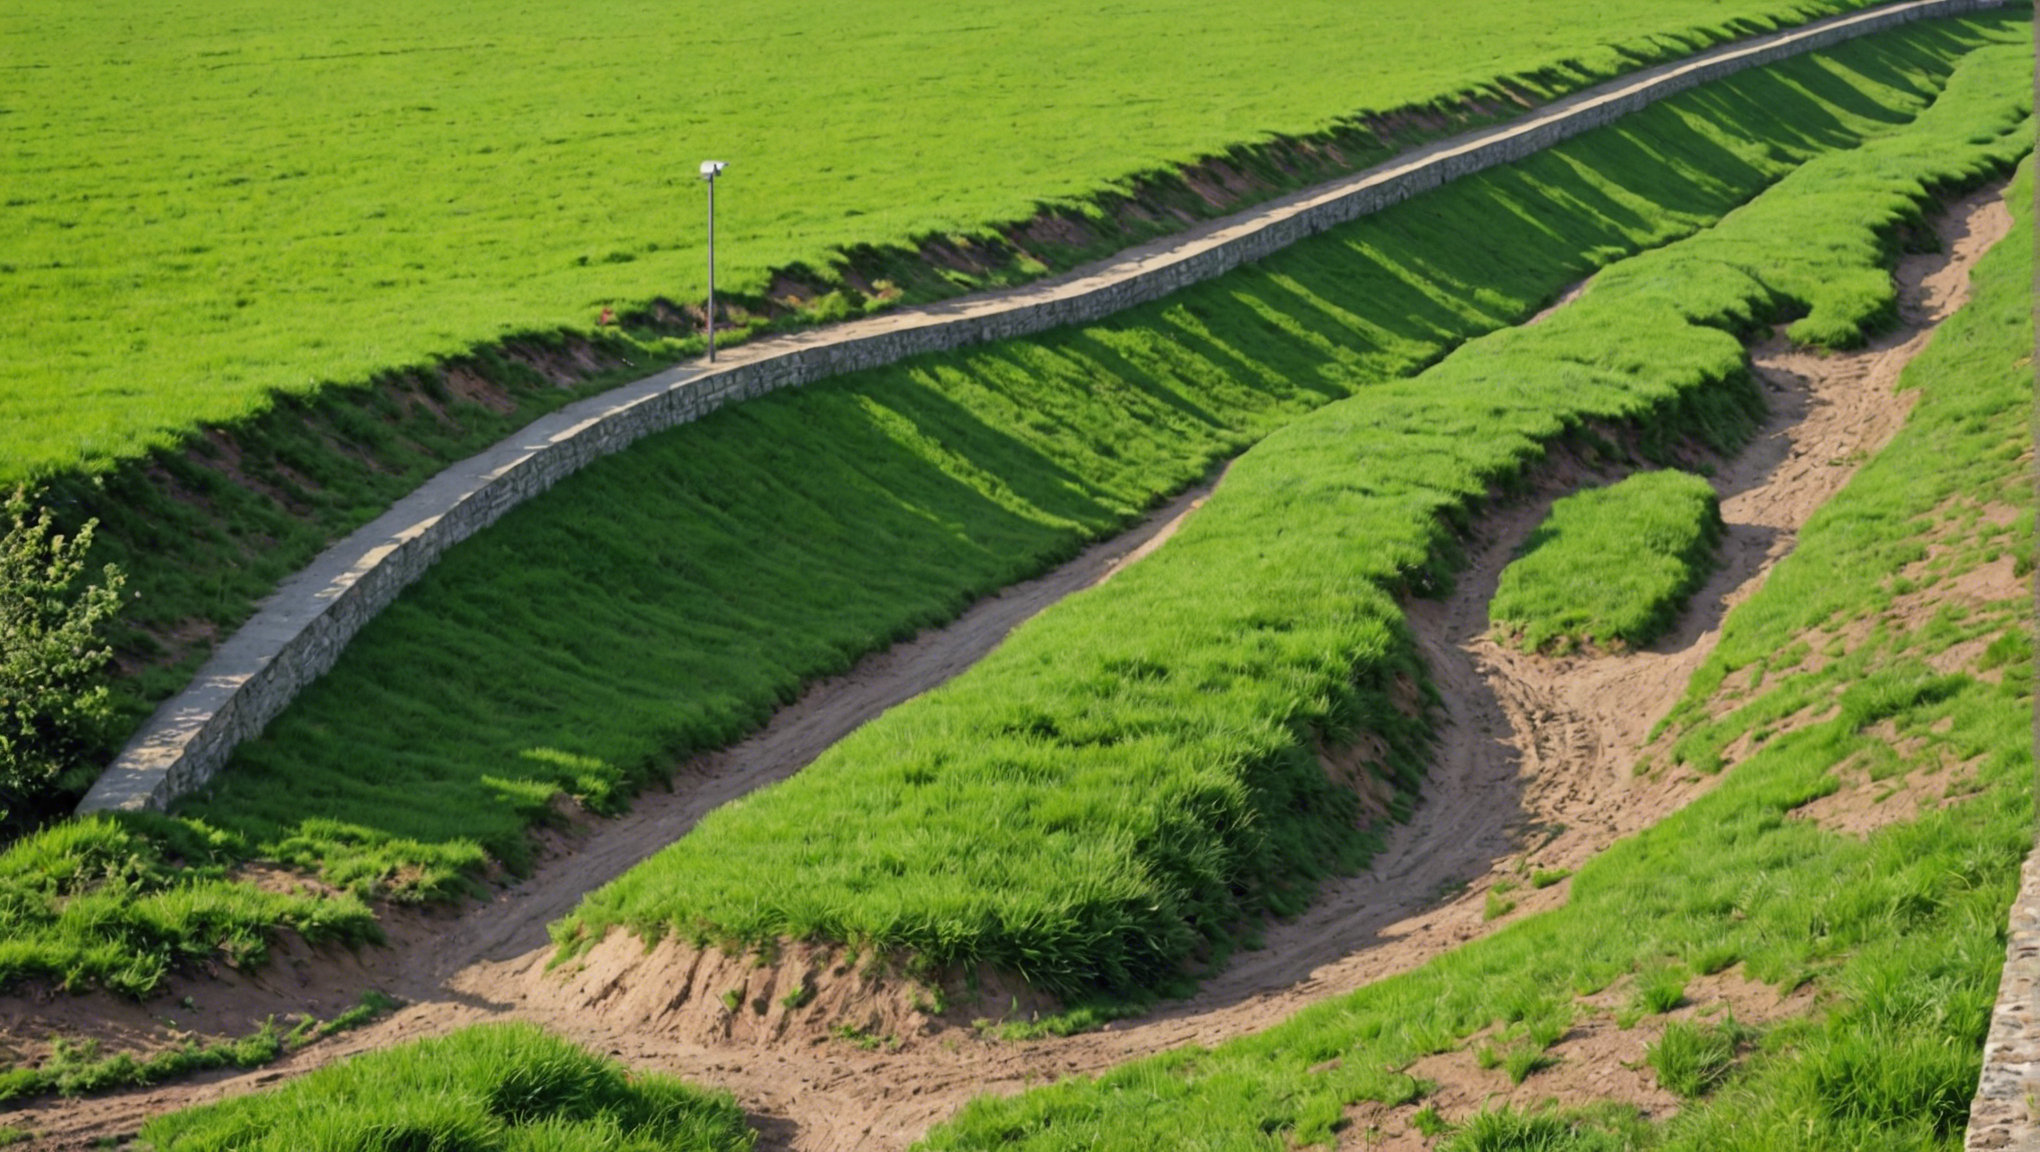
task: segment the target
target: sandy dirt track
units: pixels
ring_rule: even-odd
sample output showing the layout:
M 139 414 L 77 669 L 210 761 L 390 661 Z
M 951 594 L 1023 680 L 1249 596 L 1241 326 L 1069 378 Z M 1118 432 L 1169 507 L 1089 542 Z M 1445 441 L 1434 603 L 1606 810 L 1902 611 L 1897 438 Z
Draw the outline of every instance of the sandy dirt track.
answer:
M 647 795 L 626 818 L 585 825 L 525 883 L 455 916 L 395 915 L 391 949 L 337 957 L 295 952 L 257 977 L 186 981 L 168 999 L 190 993 L 207 1022 L 224 1030 L 317 1003 L 326 1013 L 373 985 L 411 1002 L 388 1019 L 256 1071 L 83 1100 L 42 1102 L 0 1120 L 41 1134 L 40 1147 L 86 1147 L 97 1137 L 130 1135 L 147 1116 L 275 1082 L 343 1055 L 488 1019 L 532 1018 L 595 1050 L 733 1090 L 761 1129 L 761 1149 L 902 1148 L 972 1096 L 1106 1067 L 1181 1043 L 1210 1043 L 1273 1024 L 1307 1004 L 1415 966 L 1501 923 L 1482 922 L 1486 890 L 1526 856 L 1539 868 L 1568 868 L 1686 803 L 1708 783 L 1671 772 L 1635 775 L 1650 725 L 1670 708 L 1715 642 L 1724 612 L 1754 591 L 1806 521 L 1901 424 L 1910 401 L 1892 392 L 1899 371 L 1966 296 L 1968 266 L 2010 227 L 1998 185 L 1958 203 L 1939 225 L 1947 255 L 1907 257 L 1900 269 L 1902 326 L 1857 354 L 1819 356 L 1794 351 L 1779 337 L 1752 349 L 1774 415 L 1742 455 L 1714 465 L 1727 530 L 1723 567 L 1695 598 L 1673 634 L 1640 653 L 1537 658 L 1502 648 L 1487 638 L 1486 606 L 1503 565 L 1560 494 L 1610 476 L 1559 464 L 1534 497 L 1483 516 L 1452 597 L 1409 604 L 1410 621 L 1448 708 L 1423 804 L 1363 875 L 1329 883 L 1306 915 L 1267 927 L 1264 949 L 1238 955 L 1194 997 L 1099 1032 L 1027 1044 L 990 1043 L 959 1027 L 890 1051 L 865 1052 L 822 1035 L 791 1034 L 773 1043 L 715 1045 L 649 1030 L 615 1013 L 573 1010 L 553 989 L 545 926 L 593 888 L 680 835 L 713 806 L 792 773 L 860 722 L 962 670 L 1039 609 L 1104 577 L 1189 514 L 1210 489 L 1185 494 L 1132 535 L 1095 547 L 1061 570 L 983 601 L 953 625 L 866 660 L 848 675 L 816 686 L 751 740 L 685 766 L 672 792 Z M 98 998 L 0 1002 L 0 1045 L 22 1050 L 59 1027 L 71 1032 L 100 1019 L 108 1036 L 141 1036 L 167 1009 L 115 1010 Z M 1564 883 L 1523 896 L 1517 917 L 1563 900 Z

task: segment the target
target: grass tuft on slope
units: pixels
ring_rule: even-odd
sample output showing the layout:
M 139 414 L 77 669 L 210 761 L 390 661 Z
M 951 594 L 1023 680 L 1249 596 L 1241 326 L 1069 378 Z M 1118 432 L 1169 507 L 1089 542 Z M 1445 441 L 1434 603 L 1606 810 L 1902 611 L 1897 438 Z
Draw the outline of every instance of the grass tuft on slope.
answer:
M 351 1058 L 272 1090 L 158 1116 L 144 1125 L 139 1138 L 158 1152 L 295 1152 L 302 1149 L 458 1149 L 477 1152 L 591 1152 L 621 1149 L 670 1152 L 747 1152 L 757 1139 L 733 1098 L 660 1075 L 635 1074 L 527 1024 L 484 1025 Z
M 1127 996 L 1166 985 L 1249 916 L 1299 910 L 1323 875 L 1352 866 L 1369 843 L 1354 798 L 1329 782 L 1315 750 L 1368 731 L 1392 749 L 1380 771 L 1413 793 L 1422 719 L 1396 708 L 1396 685 L 1421 676 L 1394 597 L 1442 580 L 1453 525 L 1569 435 L 1606 425 L 1635 427 L 1647 442 L 1687 436 L 1727 448 L 1750 427 L 1758 405 L 1738 335 L 1796 313 L 1801 329 L 1845 341 L 1891 314 L 1892 285 L 1884 270 L 1898 223 L 1919 221 L 1932 187 L 1963 187 L 2005 170 L 2030 148 L 2030 53 L 2005 45 L 1967 56 L 1938 102 L 1908 126 L 1809 162 L 1706 233 L 1604 269 L 1594 291 L 1542 324 L 1477 339 L 1416 378 L 1381 383 L 1283 428 L 1242 457 L 1202 511 L 1161 551 L 1112 581 L 1036 617 L 967 674 L 867 724 L 796 777 L 711 813 L 688 836 L 591 896 L 554 931 L 569 946 L 622 926 L 650 938 L 673 931 L 699 942 L 756 944 L 779 937 L 870 943 L 939 967 L 992 965 L 1054 994 Z

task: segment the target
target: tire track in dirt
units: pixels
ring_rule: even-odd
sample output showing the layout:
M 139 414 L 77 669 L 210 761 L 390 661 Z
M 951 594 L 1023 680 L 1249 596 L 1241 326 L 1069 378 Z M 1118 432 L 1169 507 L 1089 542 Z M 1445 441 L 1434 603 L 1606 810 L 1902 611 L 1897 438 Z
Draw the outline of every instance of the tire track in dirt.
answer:
M 1185 494 L 1134 535 L 1096 546 L 1066 568 L 986 600 L 953 625 L 866 660 L 847 676 L 816 686 L 749 741 L 691 763 L 671 793 L 646 795 L 628 817 L 595 825 L 526 883 L 456 917 L 396 916 L 395 949 L 354 959 L 309 958 L 202 992 L 209 997 L 240 992 L 247 1018 L 290 1010 L 321 983 L 355 990 L 372 980 L 413 1002 L 389 1018 L 261 1069 L 83 1100 L 41 1102 L 0 1119 L 42 1134 L 44 1147 L 82 1147 L 103 1136 L 131 1134 L 146 1116 L 270 1084 L 346 1055 L 490 1019 L 532 1018 L 597 1051 L 733 1090 L 760 1128 L 762 1149 L 901 1148 L 975 1094 L 1017 1090 L 1187 1043 L 1210 1044 L 1275 1023 L 1308 1004 L 1416 966 L 1508 920 L 1484 921 L 1485 893 L 1527 855 L 1541 868 L 1568 868 L 1688 802 L 1711 782 L 1674 773 L 1634 774 L 1651 725 L 1670 708 L 1715 642 L 1725 611 L 1748 596 L 1793 544 L 1800 525 L 1897 431 L 1911 403 L 1891 387 L 1941 319 L 1966 300 L 1968 266 L 2010 228 L 2000 183 L 1956 203 L 1937 225 L 1946 255 L 1908 257 L 1900 264 L 1901 327 L 1855 354 L 1797 353 L 1778 335 L 1752 349 L 1752 361 L 1770 394 L 1773 414 L 1751 445 L 1714 472 L 1726 525 L 1723 566 L 1693 599 L 1674 633 L 1644 651 L 1620 655 L 1534 658 L 1489 640 L 1485 611 L 1502 567 L 1559 495 L 1596 476 L 1579 467 L 1556 469 L 1534 498 L 1483 516 L 1451 598 L 1408 604 L 1410 623 L 1447 705 L 1436 761 L 1414 820 L 1395 831 L 1367 874 L 1328 883 L 1309 912 L 1266 929 L 1264 948 L 1237 956 L 1192 997 L 1096 1032 L 1055 1040 L 998 1044 L 956 1028 L 894 1052 L 864 1052 L 821 1035 L 791 1036 L 773 1045 L 710 1045 L 646 1032 L 629 1021 L 548 1007 L 531 991 L 550 951 L 544 928 L 590 889 L 671 841 L 714 805 L 790 774 L 854 725 L 962 670 L 1029 615 L 1102 578 L 1188 514 L 1210 489 Z M 1560 902 L 1564 883 L 1522 894 L 1516 917 Z M 25 1038 L 32 1013 L 13 1012 L 6 1033 Z

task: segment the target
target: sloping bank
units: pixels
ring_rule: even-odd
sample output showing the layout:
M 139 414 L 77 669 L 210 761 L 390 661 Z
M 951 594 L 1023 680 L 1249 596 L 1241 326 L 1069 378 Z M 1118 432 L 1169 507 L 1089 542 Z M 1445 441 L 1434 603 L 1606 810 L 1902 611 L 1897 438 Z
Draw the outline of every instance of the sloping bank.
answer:
M 359 629 L 449 548 L 586 463 L 647 435 L 760 393 L 934 351 L 1088 322 L 1221 274 L 1311 234 L 1471 173 L 1520 158 L 1706 81 L 1928 16 L 1999 6 L 2003 0 L 1904 0 L 1886 7 L 1735 45 L 1572 96 L 1519 122 L 1437 143 L 1411 155 L 1014 294 L 896 312 L 747 350 L 718 370 L 684 366 L 569 406 L 439 474 L 297 572 L 141 727 L 79 805 L 82 811 L 158 809 L 209 779 L 239 742 L 256 734 L 332 662 Z M 166 455 L 142 477 L 96 478 L 55 495 L 109 518 L 99 551 L 139 548 L 150 557 L 135 573 L 151 585 L 141 608 L 171 634 L 226 617 L 253 572 L 266 589 L 313 535 L 304 517 L 347 519 L 417 482 L 434 457 L 478 431 L 454 392 L 491 391 L 467 365 L 370 395 L 365 410 L 331 427 L 320 412 L 284 414 L 250 444 L 223 430 L 185 458 Z M 554 404 L 559 394 L 544 383 L 577 378 L 576 355 L 541 340 L 495 402 Z M 129 662 L 147 668 L 165 636 L 130 636 Z M 164 687 L 189 636 L 144 680 Z M 503 426 L 500 411 L 481 421 L 484 428 Z M 295 511 L 280 518 L 272 505 L 279 499 Z M 604 354 L 631 358 L 613 345 Z
M 1757 409 L 1739 336 L 1784 317 L 1799 341 L 1843 347 L 1895 314 L 1887 255 L 1937 187 L 1961 186 L 2005 170 L 2029 148 L 2030 53 L 2022 46 L 1971 53 L 1934 106 L 1905 128 L 1811 161 L 1706 234 L 1604 269 L 1590 294 L 1542 324 L 1481 338 L 1416 378 L 1379 384 L 1278 431 L 1240 459 L 1198 517 L 1144 564 L 1036 619 L 965 676 L 867 725 L 797 777 L 711 814 L 690 836 L 589 898 L 558 932 L 571 945 L 620 926 L 651 937 L 676 932 L 697 942 L 757 944 L 783 937 L 841 941 L 907 952 L 936 967 L 991 965 L 1050 992 L 1126 994 L 1168 983 L 1249 915 L 1298 907 L 1323 873 L 1352 864 L 1367 844 L 1357 800 L 1329 781 L 1317 753 L 1367 732 L 1387 740 L 1382 772 L 1413 791 L 1417 724 L 1397 702 L 1398 686 L 1419 675 L 1395 598 L 1445 579 L 1455 524 L 1565 441 L 1593 445 L 1597 429 L 1627 427 L 1647 443 L 1687 436 L 1729 445 Z
M 1972 298 L 1907 370 L 1900 386 L 1920 392 L 1905 428 L 1803 530 L 1796 550 L 1724 624 L 1722 637 L 1663 742 L 1702 765 L 1740 733 L 1761 732 L 1716 789 L 1652 830 L 1617 844 L 1578 871 L 1567 903 L 1415 970 L 1315 1006 L 1270 1030 L 1209 1049 L 1183 1049 L 1008 1099 L 981 1099 L 926 1138 L 925 1149 L 1263 1149 L 1358 1143 L 1367 1122 L 1446 1152 L 1483 1148 L 1745 1152 L 1955 1148 L 1962 1139 L 2003 952 L 2005 914 L 2033 839 L 2032 171 L 2029 163 L 2007 197 L 2020 223 L 1974 270 Z M 1702 974 L 1807 990 L 1805 1017 L 1738 1034 L 1733 1012 L 1684 1033 L 1726 1040 L 1668 1123 L 1639 1124 L 1633 1099 L 1598 1099 L 1575 1068 L 1568 1111 L 1442 1113 L 1427 1100 L 1418 1059 L 1484 1042 L 1551 1062 L 1568 1061 L 1571 1022 L 1637 1002 L 1649 986 L 1672 991 L 1625 1025 L 1661 1034 L 1647 1075 L 1670 1084 L 1672 1028 L 1654 1014 Z M 1895 792 L 1880 829 L 1825 829 L 1809 805 L 1846 787 Z M 1897 163 L 1885 170 L 1902 187 L 1933 171 Z M 1763 222 L 1811 223 L 1765 200 Z M 1546 1096 L 1533 1069 L 1519 1098 Z
M 457 890 L 495 861 L 517 869 L 528 859 L 527 828 L 555 816 L 548 802 L 560 789 L 607 810 L 679 757 L 741 735 L 802 683 L 1069 553 L 1305 410 L 1421 368 L 1458 340 L 1520 319 L 1599 263 L 1700 229 L 1811 155 L 1851 146 L 1914 115 L 1978 43 L 2027 37 L 2023 24 L 1989 19 L 1933 22 L 1711 85 L 1536 158 L 1457 183 L 1206 285 L 1095 325 L 905 364 L 754 400 L 600 462 L 457 550 L 365 632 L 332 672 L 174 820 L 78 821 L 0 856 L 10 915 L 0 974 L 148 989 L 175 956 L 209 957 L 227 939 L 242 963 L 259 961 L 263 928 L 282 922 L 316 933 L 363 931 L 362 906 L 264 891 L 234 878 L 235 863 L 257 857 L 305 867 L 359 893 L 419 898 Z M 1351 720 L 1400 727 L 1404 781 L 1411 781 L 1415 723 L 1381 710 Z M 1352 859 L 1349 830 L 1323 847 Z

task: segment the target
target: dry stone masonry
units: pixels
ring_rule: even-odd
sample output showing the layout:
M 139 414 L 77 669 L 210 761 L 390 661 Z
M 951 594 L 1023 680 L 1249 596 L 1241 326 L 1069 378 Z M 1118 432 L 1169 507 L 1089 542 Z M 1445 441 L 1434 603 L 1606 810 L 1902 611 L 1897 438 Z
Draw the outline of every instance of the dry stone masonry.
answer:
M 1965 1145 L 1966 1152 L 2040 1149 L 2040 854 L 2029 854 L 2022 871 L 2021 889 L 2011 911 L 2006 961 L 1985 1050 L 1980 1084 L 1971 1111 Z

